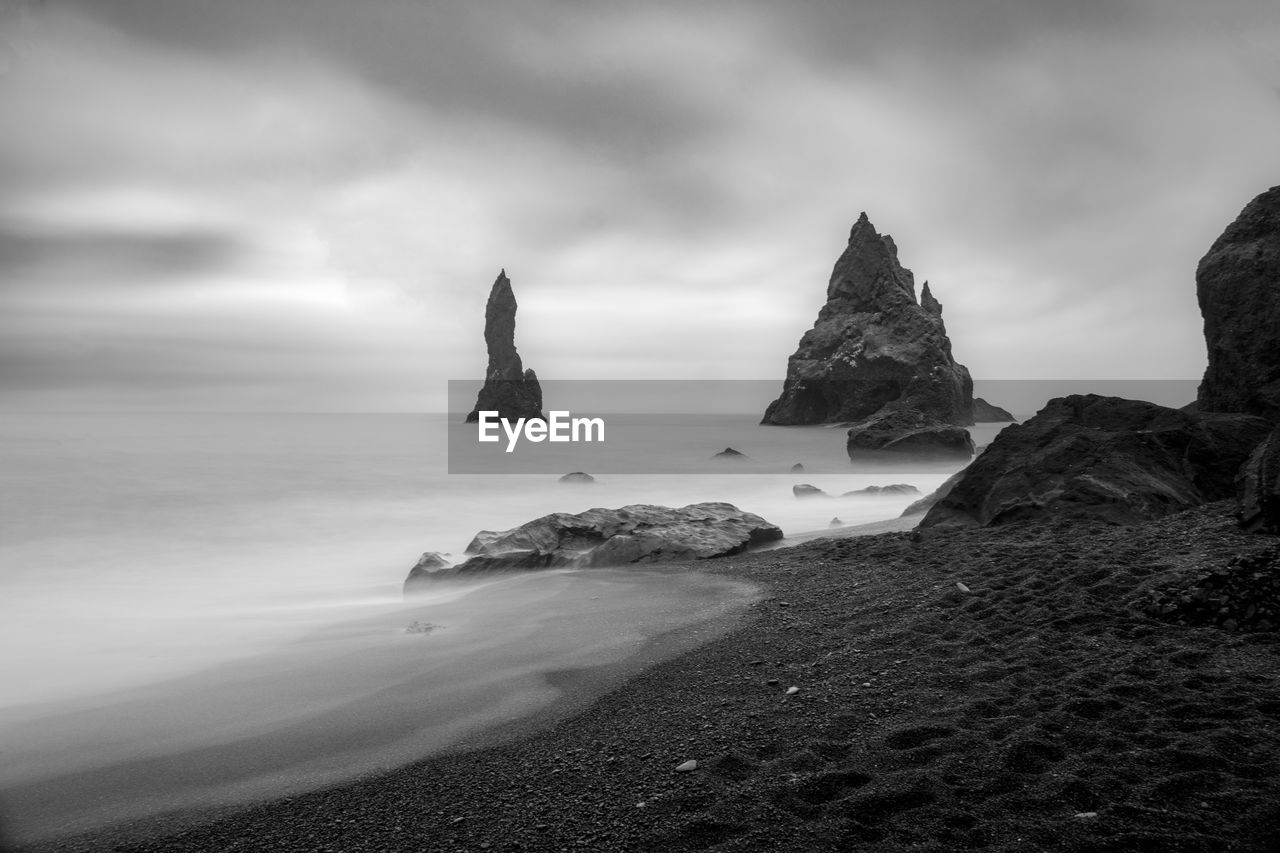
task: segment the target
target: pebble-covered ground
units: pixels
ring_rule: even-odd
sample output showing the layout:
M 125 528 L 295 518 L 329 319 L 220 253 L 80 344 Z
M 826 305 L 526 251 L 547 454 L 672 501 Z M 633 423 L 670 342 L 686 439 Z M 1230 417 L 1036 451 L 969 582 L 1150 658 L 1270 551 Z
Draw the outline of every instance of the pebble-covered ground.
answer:
M 1148 614 L 1153 602 L 1180 602 L 1179 589 L 1195 590 L 1212 571 L 1274 547 L 1276 539 L 1238 534 L 1226 505 L 1214 505 L 1135 528 L 1061 522 L 949 533 L 916 542 L 910 532 L 830 540 L 705 565 L 708 570 L 733 573 L 770 588 L 742 629 L 640 674 L 575 716 L 503 746 L 441 757 L 376 778 L 251 809 L 214 823 L 140 843 L 85 839 L 83 849 L 141 851 L 826 851 L 871 850 L 1260 851 L 1280 849 L 1280 637 L 1273 631 L 1225 630 L 1218 624 L 1183 625 Z

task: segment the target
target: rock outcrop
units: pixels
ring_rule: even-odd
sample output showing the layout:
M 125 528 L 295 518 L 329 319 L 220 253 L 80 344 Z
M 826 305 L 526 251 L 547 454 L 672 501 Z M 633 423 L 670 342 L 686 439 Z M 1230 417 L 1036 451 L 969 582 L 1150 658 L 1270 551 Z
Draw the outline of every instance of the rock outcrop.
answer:
M 429 585 L 442 571 L 447 572 L 450 564 L 448 560 L 438 552 L 425 552 L 410 571 L 404 583 L 403 588 L 404 593 L 408 594 Z
M 504 532 L 479 532 L 465 551 L 472 557 L 454 568 L 430 572 L 429 580 L 464 579 L 488 573 L 561 567 L 593 567 L 703 560 L 740 553 L 754 546 L 781 539 L 782 531 L 762 518 L 727 503 L 696 503 L 679 509 L 652 505 L 631 505 L 616 509 L 595 508 L 579 514 L 553 513 Z
M 851 461 L 890 461 L 907 457 L 914 459 L 970 459 L 974 453 L 974 445 L 967 429 L 944 422 L 917 409 L 891 404 L 871 416 L 857 423 L 848 431 L 846 448 Z
M 1197 395 L 1200 412 L 1240 412 L 1260 415 L 1280 424 L 1280 185 L 1254 198 L 1216 240 L 1199 263 L 1196 273 L 1197 296 L 1203 317 L 1209 362 Z
M 726 447 L 725 450 L 715 453 L 712 458 L 718 459 L 745 460 L 749 459 L 749 457 L 731 447 Z
M 800 499 L 813 498 L 827 498 L 832 497 L 822 489 L 810 484 L 798 484 L 793 486 L 793 496 Z
M 790 425 L 854 422 L 869 418 L 890 403 L 916 411 L 942 425 L 965 426 L 972 423 L 972 384 L 968 371 L 954 360 L 942 319 L 942 307 L 925 284 L 918 302 L 912 273 L 901 265 L 891 236 L 878 234 L 864 212 L 851 230 L 847 248 L 835 264 L 827 290 L 827 299 L 813 327 L 805 333 L 791 358 L 781 396 L 769 406 L 762 419 L 763 424 Z
M 515 319 L 517 304 L 507 274 L 502 270 L 493 285 L 486 305 L 484 334 L 488 352 L 488 363 L 484 385 L 479 393 L 475 407 L 466 417 L 467 422 L 477 422 L 480 411 L 497 411 L 500 418 L 514 421 L 521 418 L 545 420 L 542 410 L 542 390 L 533 369 L 525 370 L 514 343 Z
M 1234 474 L 1271 428 L 1266 419 L 1242 414 L 1189 413 L 1144 402 L 1093 395 L 1075 395 L 1052 400 L 1030 420 L 1004 428 L 984 453 L 963 470 L 949 492 L 930 508 L 920 524 L 921 529 L 994 525 L 1044 517 L 1073 517 L 1125 524 L 1153 518 L 1234 495 Z
M 1239 514 L 1241 527 L 1250 532 L 1280 534 L 1280 429 L 1276 429 L 1255 448 L 1240 470 L 1237 479 L 1237 489 L 1240 507 Z
M 558 482 L 570 484 L 591 484 L 595 482 L 595 478 L 591 475 L 587 473 L 578 471 L 569 473 L 564 475 L 559 478 Z
M 975 423 L 989 423 L 1012 422 L 1016 419 L 1011 413 L 1004 409 L 988 402 L 984 399 L 975 397 L 973 401 L 972 414 Z

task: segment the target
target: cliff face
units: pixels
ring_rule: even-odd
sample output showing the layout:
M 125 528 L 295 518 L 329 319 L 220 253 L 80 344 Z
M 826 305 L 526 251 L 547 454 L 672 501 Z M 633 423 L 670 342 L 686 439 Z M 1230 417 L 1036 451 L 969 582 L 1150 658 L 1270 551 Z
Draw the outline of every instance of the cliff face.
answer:
M 972 383 L 966 368 L 954 361 L 942 318 L 942 306 L 925 286 L 918 303 L 912 273 L 900 264 L 892 237 L 878 234 L 864 212 L 851 230 L 848 246 L 836 263 L 829 282 L 826 301 L 812 329 L 805 333 L 791 358 L 781 396 L 769 406 L 761 423 L 781 425 L 820 424 L 862 420 L 890 405 L 917 410 L 927 418 L 940 423 L 961 426 L 972 425 Z
M 1209 363 L 1197 396 L 1201 411 L 1238 412 L 1260 415 L 1280 424 L 1280 185 L 1254 198 L 1220 236 L 1199 263 L 1196 273 L 1197 295 L 1203 318 Z
M 488 352 L 488 364 L 484 385 L 479 393 L 475 406 L 466 419 L 467 423 L 477 421 L 479 411 L 498 411 L 499 417 L 513 420 L 521 418 L 545 420 L 542 411 L 542 392 L 534 370 L 524 370 L 514 342 L 516 302 L 509 280 L 504 269 L 493 284 L 486 308 L 484 334 Z

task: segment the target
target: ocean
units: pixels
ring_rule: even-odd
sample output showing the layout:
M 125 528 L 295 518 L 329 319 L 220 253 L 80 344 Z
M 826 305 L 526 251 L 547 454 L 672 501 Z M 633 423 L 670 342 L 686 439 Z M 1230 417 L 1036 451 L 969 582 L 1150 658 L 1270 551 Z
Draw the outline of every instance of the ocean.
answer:
M 600 474 L 592 485 L 564 485 L 552 474 L 449 474 L 448 433 L 466 427 L 438 414 L 8 414 L 0 423 L 0 631 L 0 786 L 0 809 L 29 816 L 16 820 L 20 837 L 37 838 L 189 806 L 203 798 L 230 802 L 307 787 L 421 756 L 497 717 L 513 717 L 556 698 L 538 672 L 628 654 L 656 635 L 707 619 L 749 599 L 752 593 L 723 580 L 683 574 L 552 572 L 404 602 L 399 591 L 405 575 L 424 550 L 460 554 L 476 531 L 507 529 L 548 512 L 649 503 L 675 505 L 725 500 L 781 526 L 788 536 L 827 528 L 834 515 L 848 526 L 897 516 L 912 497 L 796 500 L 791 485 L 805 481 L 836 495 L 869 485 L 908 481 L 926 494 L 959 466 L 953 463 L 907 474 L 860 470 L 848 463 L 840 429 L 759 427 L 752 415 L 701 415 L 632 424 L 684 474 Z M 269 766 L 184 789 L 171 781 L 89 810 L 82 802 L 94 775 L 140 759 L 171 760 L 170 775 L 181 776 L 182 755 L 312 726 L 323 715 L 360 742 L 341 763 L 302 749 Z M 365 724 L 336 709 L 387 707 L 374 699 L 399 688 L 404 708 L 458 696 L 468 678 L 471 700 L 442 705 L 418 727 L 365 712 Z M 751 458 L 731 474 L 712 455 L 729 445 Z M 440 627 L 424 636 L 405 633 L 413 621 Z M 396 736 L 374 737 L 365 729 L 374 718 Z M 975 442 L 988 442 L 999 426 L 976 427 Z M 514 648 L 542 655 L 513 666 Z M 577 469 L 571 445 L 562 449 L 566 471 Z

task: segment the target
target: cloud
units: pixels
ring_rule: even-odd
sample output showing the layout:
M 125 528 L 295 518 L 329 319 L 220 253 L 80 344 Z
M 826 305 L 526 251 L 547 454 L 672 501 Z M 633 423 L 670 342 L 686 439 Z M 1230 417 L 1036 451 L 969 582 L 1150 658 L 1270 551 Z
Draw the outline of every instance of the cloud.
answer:
M 838 2 L 674 4 L 295 2 L 241 4 L 96 0 L 45 10 L 0 89 L 0 219 L 7 355 L 21 367 L 23 400 L 59 388 L 155 405 L 198 398 L 207 406 L 415 407 L 442 396 L 444 380 L 477 375 L 485 361 L 480 333 L 488 285 L 505 265 L 521 302 L 517 340 L 526 363 L 550 378 L 778 377 L 801 334 L 813 321 L 849 226 L 861 210 L 897 239 L 903 260 L 943 300 L 956 355 L 979 376 L 1188 376 L 1204 366 L 1192 277 L 1196 259 L 1248 199 L 1274 181 L 1272 142 L 1280 128 L 1277 14 L 1265 4 L 1227 2 L 1206 13 L 1193 3 Z M 94 363 L 62 352 L 97 352 Z

